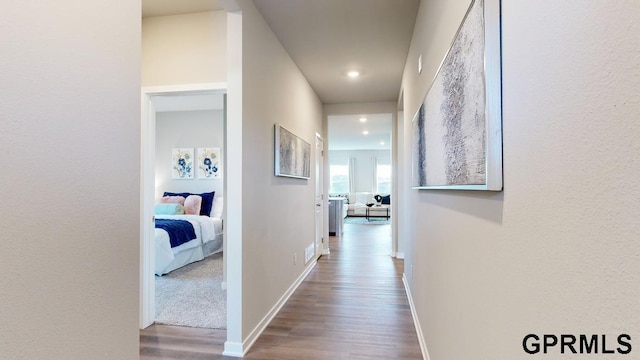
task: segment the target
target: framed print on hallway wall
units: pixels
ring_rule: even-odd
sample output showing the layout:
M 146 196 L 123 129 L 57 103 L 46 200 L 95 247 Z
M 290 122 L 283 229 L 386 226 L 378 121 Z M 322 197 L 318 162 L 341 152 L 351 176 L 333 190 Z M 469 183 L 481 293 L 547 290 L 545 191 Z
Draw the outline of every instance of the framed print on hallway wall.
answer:
M 455 36 L 451 46 L 444 58 L 413 120 L 412 166 L 413 174 L 412 184 L 414 189 L 478 190 L 501 191 L 503 187 L 502 174 L 502 124 L 501 79 L 500 0 L 473 0 Z
M 193 167 L 194 161 L 194 148 L 173 148 L 172 151 L 172 179 L 194 179 L 194 171 Z
M 275 124 L 275 175 L 278 176 L 305 179 L 310 179 L 310 170 L 311 148 L 310 144 L 283 127 L 279 124 Z

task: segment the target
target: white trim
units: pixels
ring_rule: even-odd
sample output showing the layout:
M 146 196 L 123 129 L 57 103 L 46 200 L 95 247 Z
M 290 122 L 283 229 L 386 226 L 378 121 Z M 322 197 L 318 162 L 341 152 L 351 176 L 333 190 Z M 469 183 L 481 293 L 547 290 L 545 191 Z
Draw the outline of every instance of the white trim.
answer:
M 391 256 L 398 259 L 404 259 L 405 257 L 404 253 L 402 252 L 393 252 L 392 251 Z
M 418 339 L 421 351 L 424 359 L 426 360 L 430 360 L 430 358 L 424 338 L 424 337 L 417 314 L 413 300 L 412 294 L 406 278 L 406 274 L 403 273 L 402 279 L 410 307 L 412 316 Z
M 314 260 L 301 275 L 296 280 L 267 314 L 263 318 L 242 343 L 225 342 L 223 355 L 238 357 L 244 357 L 269 324 L 275 317 L 291 296 L 317 264 L 317 260 Z
M 140 185 L 140 298 L 140 328 L 143 329 L 153 324 L 155 317 L 155 284 L 153 276 L 154 272 L 154 261 L 153 256 L 148 255 L 150 247 L 152 249 L 151 236 L 151 225 L 148 219 L 152 219 L 153 213 L 147 206 L 149 201 L 153 202 L 153 192 L 145 191 L 145 189 L 153 187 L 155 167 L 153 161 L 145 161 L 146 157 L 151 153 L 155 153 L 155 115 L 154 105 L 149 96 L 142 91 L 141 112 L 141 150 Z
M 318 217 L 314 215 L 314 224 L 316 232 L 314 242 L 314 255 L 316 259 L 324 254 L 325 250 L 329 248 L 329 233 L 325 232 L 324 219 L 329 217 L 329 210 L 325 199 L 329 198 L 324 190 L 325 189 L 324 182 L 324 174 L 326 170 L 324 166 L 325 163 L 324 158 L 324 140 L 320 134 L 321 133 L 316 132 L 315 143 L 316 159 L 315 164 L 316 168 L 315 179 L 315 192 L 313 201 L 317 204 L 318 198 L 318 188 L 320 188 L 320 201 L 322 209 L 320 209 L 321 215 L 320 223 L 318 223 Z M 317 248 L 318 240 L 318 230 L 320 230 L 320 248 Z M 322 145 L 319 155 L 318 153 L 318 142 Z M 320 156 L 319 163 L 318 160 L 318 155 Z M 320 182 L 320 186 L 318 186 L 318 181 Z
M 227 97 L 225 129 L 226 137 L 225 141 L 226 147 L 224 158 L 225 168 L 224 172 L 225 202 L 224 211 L 225 227 L 224 231 L 225 237 L 224 245 L 225 259 L 225 280 L 227 284 L 227 341 L 230 345 L 242 342 L 243 335 L 243 264 L 242 260 L 243 246 L 243 170 L 242 162 L 243 150 L 243 119 L 242 42 L 242 12 L 237 13 L 227 13 Z
M 243 343 L 234 342 L 226 341 L 224 344 L 224 348 L 223 355 L 226 356 L 236 357 L 243 358 L 246 352 L 243 352 Z
M 227 82 L 216 82 L 214 83 L 198 83 L 188 84 L 166 85 L 142 87 L 143 94 L 154 95 L 169 95 L 174 93 L 181 94 L 185 93 L 194 94 L 201 92 L 208 93 L 214 91 L 226 91 L 227 87 Z
M 140 313 L 139 328 L 146 328 L 155 322 L 155 291 L 152 237 L 153 233 L 152 225 L 154 201 L 155 168 L 154 164 L 155 154 L 155 125 L 156 121 L 153 97 L 157 95 L 176 95 L 206 93 L 218 92 L 222 93 L 226 92 L 226 82 L 204 83 L 145 87 L 141 88 L 141 163 L 140 202 L 141 209 L 140 220 Z

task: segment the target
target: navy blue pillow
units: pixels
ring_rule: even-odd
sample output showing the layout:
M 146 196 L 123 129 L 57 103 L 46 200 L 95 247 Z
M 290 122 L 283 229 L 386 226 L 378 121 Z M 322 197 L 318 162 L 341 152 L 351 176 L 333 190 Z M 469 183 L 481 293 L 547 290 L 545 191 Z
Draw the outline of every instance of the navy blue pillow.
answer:
M 202 197 L 202 202 L 200 211 L 200 215 L 210 216 L 211 211 L 212 209 L 215 192 L 197 194 L 191 193 L 180 193 L 164 192 L 163 196 L 182 196 L 186 198 L 190 195 L 198 195 Z
M 170 196 L 181 196 L 185 198 L 189 196 L 191 194 L 189 193 L 178 193 L 168 192 L 164 192 L 163 197 Z
M 215 192 L 211 192 L 209 193 L 194 194 L 196 195 L 200 195 L 202 198 L 202 202 L 201 209 L 200 213 L 201 215 L 210 216 L 211 211 L 212 209 Z
M 386 195 L 388 196 L 382 196 L 382 200 L 381 203 L 384 204 L 388 205 L 392 204 L 390 202 L 390 195 Z

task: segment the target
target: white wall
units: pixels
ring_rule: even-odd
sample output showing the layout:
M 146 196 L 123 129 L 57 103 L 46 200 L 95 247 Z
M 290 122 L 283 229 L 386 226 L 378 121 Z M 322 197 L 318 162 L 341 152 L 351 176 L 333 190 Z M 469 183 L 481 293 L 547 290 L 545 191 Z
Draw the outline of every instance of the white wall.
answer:
M 0 133 L 0 196 L 3 200 L 0 216 L 0 290 L 0 359 L 138 359 L 140 195 L 140 2 L 79 1 L 4 1 L 0 24 L 0 111 L 2 122 Z
M 144 18 L 142 22 L 142 86 L 226 82 L 226 11 L 216 11 Z
M 221 151 L 221 175 L 225 168 L 223 159 L 224 141 L 224 115 L 223 110 L 201 110 L 195 111 L 160 112 L 156 114 L 156 160 L 155 164 L 156 176 L 156 182 L 155 197 L 157 202 L 165 191 L 176 192 L 189 192 L 198 193 L 215 191 L 217 195 L 223 195 L 223 176 L 218 179 L 201 179 L 196 176 L 192 179 L 172 179 L 172 148 L 193 148 L 196 157 L 198 147 L 219 147 Z
M 322 106 L 317 96 L 272 32 L 251 1 L 242 1 L 243 60 L 242 75 L 243 82 L 242 111 L 242 212 L 243 224 L 242 229 L 243 337 L 247 336 L 278 301 L 305 269 L 303 250 L 315 240 L 314 222 L 315 168 L 312 163 L 311 179 L 305 180 L 274 176 L 274 124 L 278 123 L 311 144 L 312 153 L 311 160 L 315 159 L 315 132 L 322 133 Z M 294 251 L 298 257 L 297 266 L 293 262 Z
M 376 163 L 380 165 L 384 164 L 391 165 L 391 152 L 388 150 L 331 150 L 329 153 L 329 164 L 339 164 L 348 165 L 351 158 L 355 159 L 354 175 L 355 175 L 353 192 L 364 192 L 377 193 L 374 175 L 374 166 Z
M 528 356 L 521 347 L 525 334 L 608 334 L 607 345 L 612 349 L 619 333 L 631 333 L 634 353 L 640 314 L 640 267 L 639 188 L 636 184 L 640 168 L 639 155 L 640 122 L 636 121 L 640 108 L 636 90 L 640 87 L 639 53 L 640 45 L 640 9 L 635 1 L 573 1 L 557 2 L 503 2 L 503 87 L 504 191 L 500 193 L 452 191 L 412 191 L 409 213 L 413 215 L 408 233 L 413 234 L 407 252 L 405 269 L 431 360 L 452 360 L 483 359 L 510 360 Z M 408 126 L 465 12 L 469 1 L 422 0 L 403 80 L 405 122 Z M 420 52 L 426 61 L 422 75 L 417 76 L 415 62 Z M 582 358 L 553 351 L 551 358 Z

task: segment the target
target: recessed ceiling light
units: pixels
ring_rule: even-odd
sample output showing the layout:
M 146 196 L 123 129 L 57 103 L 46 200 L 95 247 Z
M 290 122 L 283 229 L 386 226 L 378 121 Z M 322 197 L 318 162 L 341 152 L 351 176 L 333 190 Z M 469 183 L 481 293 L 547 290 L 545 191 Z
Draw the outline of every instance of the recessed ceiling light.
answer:
M 351 78 L 355 78 L 359 76 L 361 72 L 353 70 L 347 72 L 347 76 Z
M 365 130 L 361 133 L 364 135 L 368 135 L 370 133 L 366 130 Z
M 363 123 L 367 121 L 367 118 L 366 117 L 362 117 L 358 119 L 360 120 L 359 121 Z

